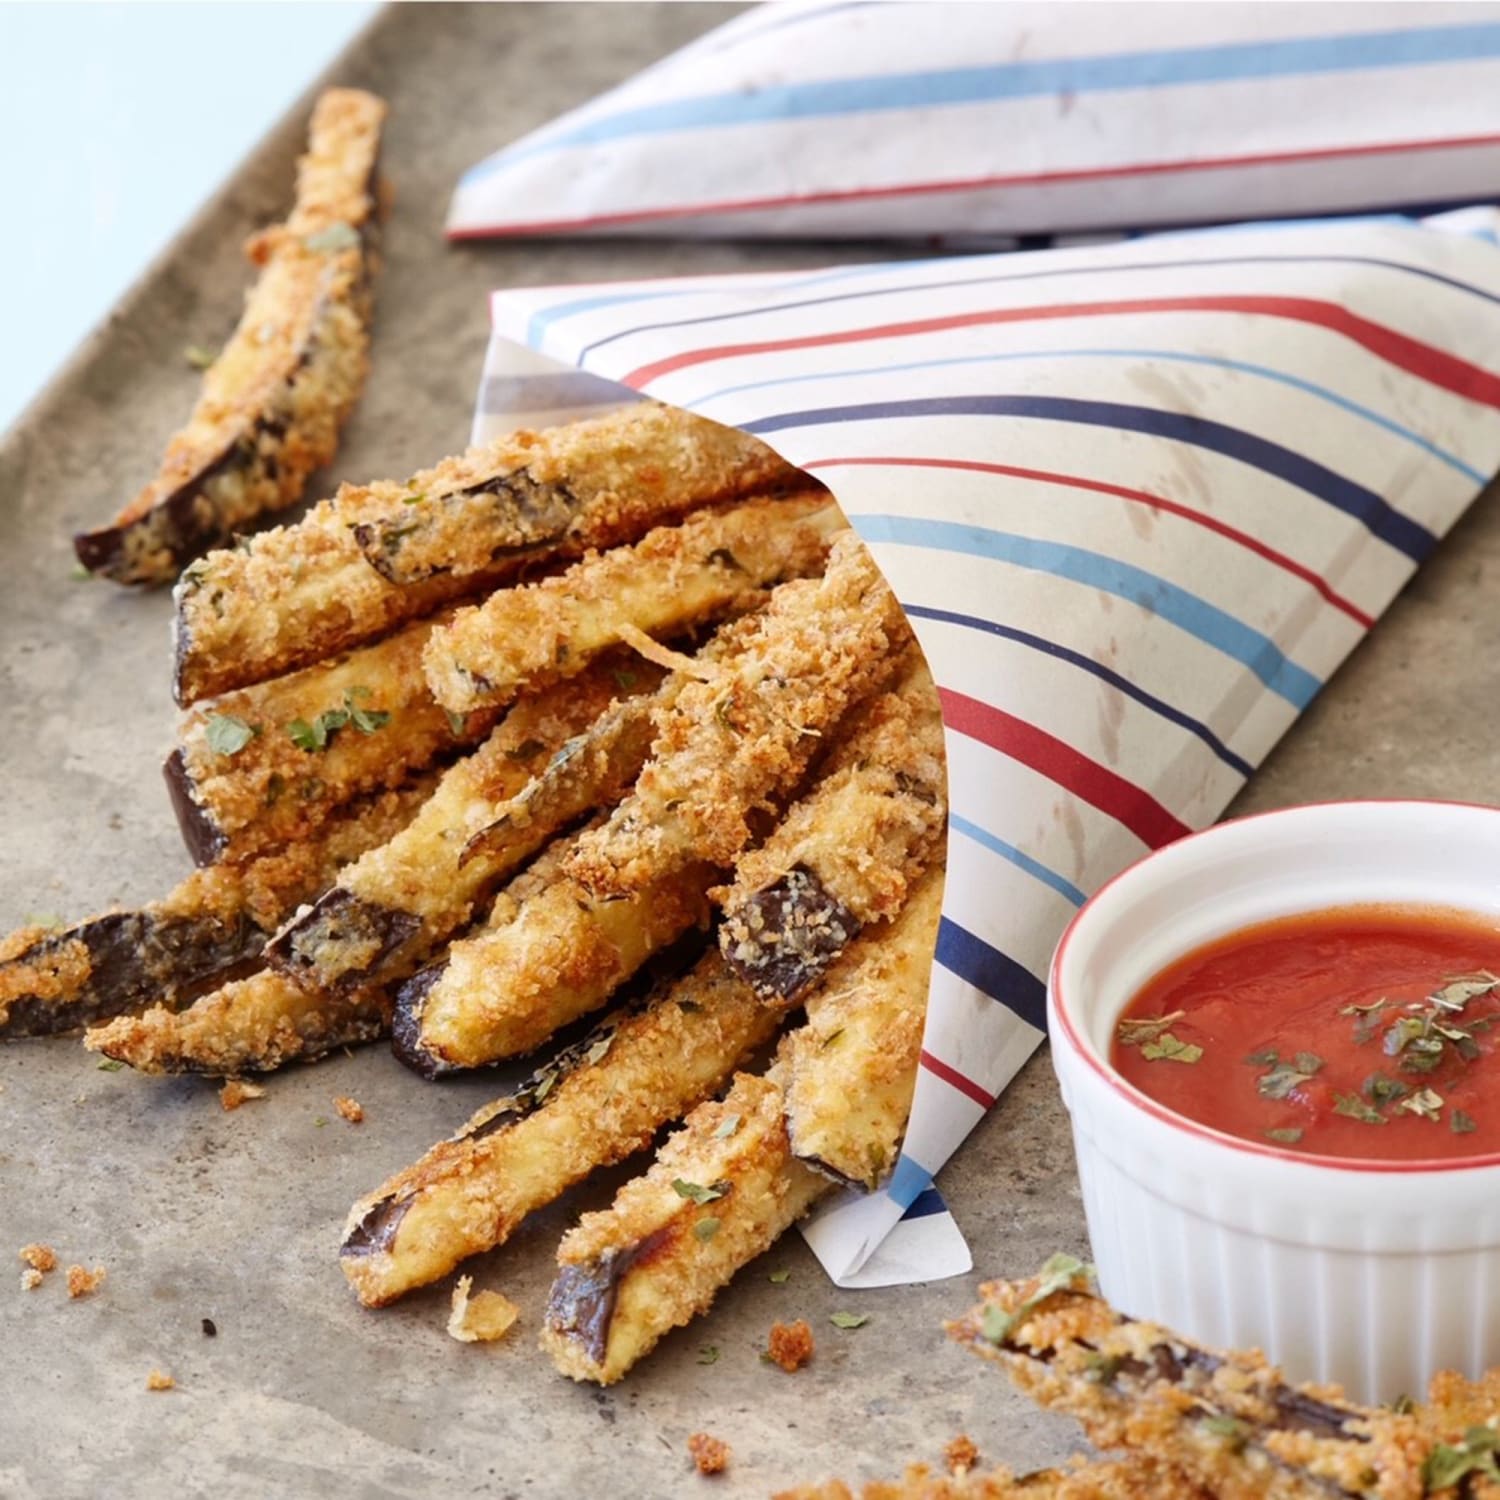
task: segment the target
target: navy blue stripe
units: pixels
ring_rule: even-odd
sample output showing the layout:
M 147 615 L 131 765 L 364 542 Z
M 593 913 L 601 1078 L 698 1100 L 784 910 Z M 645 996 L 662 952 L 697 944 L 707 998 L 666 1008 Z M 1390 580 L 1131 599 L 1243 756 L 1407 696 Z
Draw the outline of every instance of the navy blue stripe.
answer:
M 935 956 L 938 963 L 1040 1030 L 1046 1031 L 1046 986 L 1017 962 L 944 916 L 941 920 Z
M 1168 260 L 1123 264 L 1095 263 L 932 282 L 926 281 L 771 304 L 757 304 L 718 314 L 641 324 L 600 338 L 582 348 L 576 359 L 582 365 L 592 352 L 615 341 L 641 333 L 673 328 L 698 326 L 776 312 L 905 294 L 915 291 L 946 291 L 953 288 L 1076 276 L 1091 276 L 1122 272 L 1186 269 L 1199 266 L 1220 266 L 1286 264 L 1363 265 L 1413 275 L 1477 297 L 1492 304 L 1500 304 L 1500 294 L 1430 269 L 1378 257 L 1311 255 L 1267 255 Z M 990 257 L 958 257 L 947 264 L 957 264 L 964 259 L 994 260 Z M 698 287 L 683 290 L 682 296 L 701 292 L 709 289 Z
M 908 616 L 936 621 L 987 633 L 1039 651 L 1083 670 L 1105 682 L 1152 712 L 1196 736 L 1225 764 L 1247 779 L 1254 768 L 1227 747 L 1205 724 L 1149 693 L 1103 664 L 1051 641 L 1018 629 L 964 614 L 902 602 L 902 608 Z
M 911 1220 L 947 1212 L 947 1207 L 944 1200 L 935 1188 L 929 1187 L 920 1193 L 916 1199 L 908 1206 L 902 1217 L 903 1221 Z
M 878 402 L 784 413 L 743 424 L 745 430 L 759 435 L 792 428 L 905 417 L 964 416 L 1005 416 L 1069 422 L 1134 432 L 1191 444 L 1229 457 L 1272 475 L 1320 499 L 1362 523 L 1373 534 L 1414 561 L 1422 562 L 1438 541 L 1430 530 L 1394 509 L 1376 493 L 1279 444 L 1207 418 L 1120 403 L 1034 395 L 975 395 Z

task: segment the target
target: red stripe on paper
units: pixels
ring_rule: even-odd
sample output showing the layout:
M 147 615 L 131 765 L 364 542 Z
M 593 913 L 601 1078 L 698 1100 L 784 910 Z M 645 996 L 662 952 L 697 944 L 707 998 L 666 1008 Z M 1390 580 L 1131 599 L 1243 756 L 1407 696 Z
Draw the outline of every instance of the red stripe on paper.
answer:
M 979 472 L 1042 482 L 1107 495 L 1170 513 L 1227 538 L 1307 583 L 1332 605 L 1369 630 L 1375 619 L 1338 593 L 1320 575 L 1270 546 L 1218 519 L 1152 493 L 1077 476 L 1016 466 L 957 459 L 858 456 L 815 460 L 801 465 L 805 470 L 854 466 L 934 468 Z
M 924 1048 L 920 1053 L 920 1062 L 923 1067 L 977 1104 L 986 1111 L 995 1104 L 998 1096 L 989 1092 L 963 1074 L 938 1059 Z
M 939 687 L 945 725 L 1037 771 L 1123 825 L 1151 848 L 1160 847 L 1192 831 L 1145 791 L 1086 756 L 1057 737 L 994 706 L 948 688 Z

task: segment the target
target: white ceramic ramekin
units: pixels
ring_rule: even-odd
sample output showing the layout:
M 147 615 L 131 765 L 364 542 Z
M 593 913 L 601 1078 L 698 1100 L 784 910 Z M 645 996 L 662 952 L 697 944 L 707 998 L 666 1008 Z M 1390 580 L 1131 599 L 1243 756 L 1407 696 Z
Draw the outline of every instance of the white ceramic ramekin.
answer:
M 1338 803 L 1289 809 L 1226 823 L 1158 850 L 1123 873 L 1085 904 L 1064 934 L 1053 959 L 1048 1000 L 1053 1060 L 1072 1125 L 1089 1230 L 1103 1293 L 1120 1309 L 1213 1345 L 1261 1347 L 1295 1379 L 1338 1381 L 1358 1400 L 1375 1402 L 1424 1393 L 1431 1373 L 1453 1367 L 1473 1376 L 1500 1359 L 1500 1156 L 1382 1164 L 1338 1160 L 1241 1140 L 1170 1112 L 1125 1082 L 1108 1062 L 1111 1037 L 1123 1008 L 1143 984 L 1177 957 L 1228 932 L 1277 916 L 1360 903 L 1408 903 L 1464 909 L 1500 920 L 1500 809 L 1429 801 Z

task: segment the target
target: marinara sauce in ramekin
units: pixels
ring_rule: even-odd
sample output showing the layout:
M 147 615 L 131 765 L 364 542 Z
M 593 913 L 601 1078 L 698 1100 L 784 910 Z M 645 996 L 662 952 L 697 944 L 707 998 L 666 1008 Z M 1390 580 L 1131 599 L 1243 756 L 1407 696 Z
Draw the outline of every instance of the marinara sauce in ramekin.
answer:
M 1485 987 L 1500 958 L 1500 809 L 1434 802 L 1353 802 L 1294 808 L 1224 824 L 1156 851 L 1116 878 L 1082 908 L 1060 940 L 1048 985 L 1053 1061 L 1071 1119 L 1089 1229 L 1103 1293 L 1125 1313 L 1165 1323 L 1209 1344 L 1261 1347 L 1295 1379 L 1337 1381 L 1366 1403 L 1422 1393 L 1435 1370 L 1453 1367 L 1473 1376 L 1500 1359 L 1500 1029 L 1500 994 Z M 1364 966 L 1340 963 L 1337 942 L 1302 965 L 1287 937 L 1339 927 L 1367 932 L 1367 949 L 1421 927 L 1435 935 L 1429 984 L 1420 943 L 1388 946 L 1389 994 Z M 1237 951 L 1264 969 L 1265 987 L 1231 957 Z M 1273 1002 L 1278 983 L 1289 991 L 1284 1027 Z

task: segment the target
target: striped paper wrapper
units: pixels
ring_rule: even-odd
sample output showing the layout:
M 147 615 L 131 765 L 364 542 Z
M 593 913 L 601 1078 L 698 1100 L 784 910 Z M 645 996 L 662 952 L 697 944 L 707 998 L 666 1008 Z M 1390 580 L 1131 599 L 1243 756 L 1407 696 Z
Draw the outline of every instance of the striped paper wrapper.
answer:
M 935 1174 L 1043 1039 L 1046 965 L 1062 928 L 1088 894 L 1141 855 L 1213 820 L 1500 465 L 1500 258 L 1492 209 L 1418 222 L 1358 221 L 1165 236 L 1103 247 L 859 266 L 809 273 L 506 291 L 492 297 L 493 332 L 475 438 L 642 395 L 752 431 L 830 486 L 900 597 L 938 683 L 945 717 L 951 805 L 946 889 L 917 1092 L 903 1155 L 884 1193 L 841 1198 L 812 1223 L 808 1238 L 835 1279 L 857 1286 L 967 1270 L 968 1252 L 930 1188 Z
M 453 237 L 590 233 L 821 237 L 1025 235 L 1469 202 L 1491 197 L 1500 174 L 1500 139 L 1493 102 L 1500 88 L 1500 7 L 1492 4 L 999 4 L 820 0 L 753 9 L 588 104 L 474 165 L 455 189 L 447 228 Z

